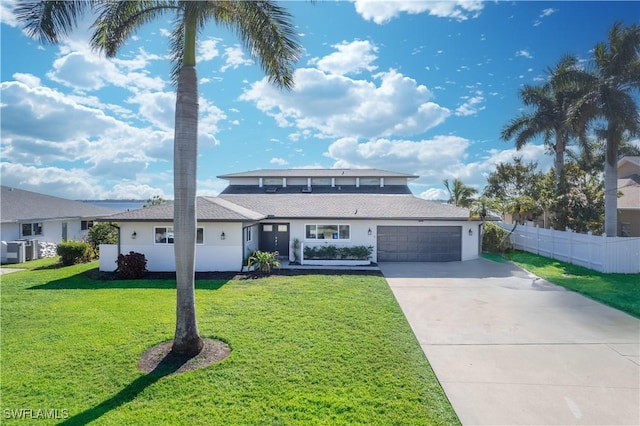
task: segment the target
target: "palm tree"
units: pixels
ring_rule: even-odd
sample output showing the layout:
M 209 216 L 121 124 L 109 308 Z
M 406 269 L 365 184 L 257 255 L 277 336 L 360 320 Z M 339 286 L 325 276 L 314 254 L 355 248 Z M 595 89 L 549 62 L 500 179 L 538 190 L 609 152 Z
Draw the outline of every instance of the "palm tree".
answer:
M 196 320 L 194 284 L 195 266 L 197 138 L 198 132 L 198 98 L 196 68 L 196 34 L 211 21 L 235 31 L 251 54 L 258 59 L 270 82 L 287 89 L 293 87 L 293 65 L 298 59 L 301 51 L 289 13 L 272 1 L 179 1 L 175 0 L 155 1 L 114 1 L 96 0 L 74 1 L 30 1 L 21 2 L 16 9 L 18 20 L 24 23 L 28 34 L 45 42 L 56 43 L 76 26 L 78 17 L 87 11 L 96 12 L 98 17 L 93 25 L 92 47 L 112 58 L 135 31 L 148 22 L 169 14 L 174 18 L 174 28 L 171 38 L 172 80 L 177 86 L 174 144 L 174 224 L 177 291 L 176 327 L 172 350 L 176 354 L 190 356 L 199 353 L 203 346 Z
M 477 190 L 471 187 L 465 185 L 457 178 L 452 181 L 453 185 L 451 188 L 449 185 L 448 179 L 444 179 L 443 183 L 449 194 L 449 198 L 448 203 L 460 207 L 469 208 L 475 199 L 471 198 L 477 193 Z
M 594 123 L 599 128 L 597 132 L 606 141 L 605 164 L 605 234 L 611 237 L 617 235 L 617 163 L 619 146 L 625 132 L 632 136 L 640 135 L 640 115 L 632 94 L 640 89 L 640 26 L 623 27 L 618 21 L 610 30 L 608 44 L 600 43 L 595 46 L 593 61 L 594 71 L 582 73 L 576 83 L 585 92 L 576 102 L 570 117 L 583 129 L 589 124 Z
M 556 189 L 562 193 L 563 183 L 564 155 L 571 138 L 579 136 L 572 127 L 568 119 L 570 108 L 577 95 L 576 87 L 565 84 L 567 78 L 576 68 L 577 58 L 573 56 L 564 56 L 554 68 L 547 70 L 549 77 L 547 82 L 541 86 L 526 85 L 519 91 L 519 97 L 526 106 L 531 107 L 531 111 L 513 119 L 503 128 L 500 138 L 507 142 L 515 137 L 516 150 L 520 150 L 527 144 L 539 136 L 544 137 L 544 142 L 554 154 L 554 167 L 556 174 Z

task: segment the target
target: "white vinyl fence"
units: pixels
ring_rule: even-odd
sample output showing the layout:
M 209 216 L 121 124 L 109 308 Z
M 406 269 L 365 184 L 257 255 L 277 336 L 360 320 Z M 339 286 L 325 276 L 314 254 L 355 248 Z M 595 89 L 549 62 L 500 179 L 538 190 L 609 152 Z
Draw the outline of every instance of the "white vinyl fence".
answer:
M 640 238 L 634 237 L 610 237 L 576 233 L 571 231 L 562 231 L 519 225 L 511 236 L 511 241 L 515 249 L 523 250 L 543 256 L 578 265 L 604 273 L 640 273 Z M 514 225 L 498 222 L 501 227 L 508 232 L 512 230 Z

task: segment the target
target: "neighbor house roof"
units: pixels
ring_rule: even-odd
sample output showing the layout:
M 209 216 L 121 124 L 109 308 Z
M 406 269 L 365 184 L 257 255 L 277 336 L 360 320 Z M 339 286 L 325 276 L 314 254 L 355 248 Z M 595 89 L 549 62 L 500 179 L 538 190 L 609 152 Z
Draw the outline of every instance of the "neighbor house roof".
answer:
M 76 219 L 102 217 L 116 213 L 118 211 L 90 204 L 42 194 L 5 186 L 1 186 L 0 197 L 1 206 L 0 211 L 1 223 L 7 223 L 33 221 L 41 221 L 63 219 Z
M 223 199 L 214 197 L 197 197 L 197 221 L 256 221 L 264 218 L 264 215 L 235 204 Z M 163 204 L 120 213 L 106 218 L 109 221 L 119 222 L 156 221 L 173 221 L 173 200 Z
M 618 179 L 618 189 L 622 194 L 617 201 L 617 209 L 633 209 L 640 210 L 640 175 L 636 174 L 626 178 Z
M 301 177 L 325 177 L 323 178 L 338 177 L 397 177 L 411 179 L 419 178 L 418 176 L 409 174 L 387 171 L 376 169 L 262 169 L 250 171 L 221 175 L 217 178 L 226 179 L 244 177 L 254 177 L 275 178 L 288 177 L 286 178 Z

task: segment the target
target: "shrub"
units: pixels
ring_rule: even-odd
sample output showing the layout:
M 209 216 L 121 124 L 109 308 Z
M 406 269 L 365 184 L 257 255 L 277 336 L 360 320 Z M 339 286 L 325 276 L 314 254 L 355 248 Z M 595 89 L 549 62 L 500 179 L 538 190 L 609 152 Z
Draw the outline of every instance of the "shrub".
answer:
M 89 246 L 87 242 L 73 241 L 63 241 L 57 245 L 56 250 L 57 254 L 61 257 L 61 261 L 63 265 L 67 266 L 83 262 L 87 260 L 87 255 Z
M 253 251 L 249 257 L 247 263 L 247 267 L 250 268 L 255 265 L 256 268 L 261 272 L 268 274 L 271 272 L 272 268 L 280 266 L 280 262 L 277 259 L 279 253 L 277 251 L 273 252 Z
M 491 222 L 485 222 L 484 227 L 482 243 L 482 252 L 499 253 L 503 253 L 510 250 L 510 245 L 507 240 L 506 242 L 507 232 L 499 226 Z
M 117 229 L 109 223 L 105 222 L 96 222 L 89 230 L 87 236 L 87 240 L 91 245 L 94 249 L 99 256 L 99 244 L 117 244 Z
M 337 260 L 344 259 L 366 260 L 370 258 L 374 248 L 370 246 L 337 247 L 334 245 L 327 245 L 325 246 L 316 246 L 318 247 L 306 246 L 304 249 L 304 255 L 305 259 Z
M 128 279 L 137 279 L 142 278 L 147 271 L 146 269 L 147 261 L 144 254 L 131 251 L 127 255 L 119 254 L 116 262 L 117 266 L 116 272 L 123 278 Z

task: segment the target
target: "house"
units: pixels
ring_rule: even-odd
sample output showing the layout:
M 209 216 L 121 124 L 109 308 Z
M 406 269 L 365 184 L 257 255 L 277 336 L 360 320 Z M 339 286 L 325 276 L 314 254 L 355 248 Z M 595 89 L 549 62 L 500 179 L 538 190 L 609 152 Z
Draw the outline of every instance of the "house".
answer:
M 331 245 L 338 247 L 369 246 L 374 249 L 368 262 L 422 261 L 427 262 L 456 261 L 473 259 L 479 256 L 481 221 L 469 219 L 469 210 L 415 197 L 408 188 L 408 181 L 418 177 L 413 175 L 372 169 L 293 169 L 277 170 L 269 169 L 217 176 L 229 182 L 227 187 L 218 197 L 197 197 L 197 224 L 196 271 L 240 271 L 252 250 L 276 251 L 286 260 L 300 259 L 303 264 L 310 264 L 304 257 L 304 248 Z M 113 271 L 118 253 L 139 252 L 145 254 L 150 271 L 175 271 L 173 247 L 173 204 L 168 204 L 117 214 L 107 219 L 118 224 L 120 235 L 120 246 L 101 246 L 100 270 Z M 297 253 L 293 251 L 294 241 L 298 242 Z
M 621 158 L 618 162 L 618 190 L 621 195 L 618 199 L 617 203 L 618 213 L 618 232 L 619 236 L 628 237 L 640 237 L 640 156 L 631 156 Z
M 58 243 L 64 240 L 80 240 L 86 237 L 89 228 L 96 218 L 103 217 L 117 212 L 117 211 L 81 202 L 46 195 L 5 186 L 1 186 L 0 199 L 0 221 L 1 225 L 0 238 L 2 242 L 2 263 L 7 262 L 6 252 L 7 242 L 18 240 L 37 240 L 41 242 Z

